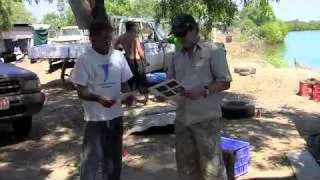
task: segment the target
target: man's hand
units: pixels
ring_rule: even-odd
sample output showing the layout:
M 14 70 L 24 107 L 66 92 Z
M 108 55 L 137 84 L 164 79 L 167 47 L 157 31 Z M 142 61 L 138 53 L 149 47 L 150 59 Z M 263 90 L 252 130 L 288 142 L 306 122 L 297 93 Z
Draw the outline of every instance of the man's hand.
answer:
M 113 106 L 116 102 L 116 101 L 111 99 L 110 97 L 104 96 L 100 96 L 89 92 L 87 86 L 77 85 L 77 91 L 79 98 L 84 100 L 96 102 L 100 103 L 103 106 L 109 108 Z
M 189 99 L 196 100 L 204 96 L 205 92 L 205 90 L 204 86 L 196 86 L 194 87 L 190 88 L 192 89 L 184 90 L 181 94 L 181 96 L 185 97 Z
M 105 107 L 109 108 L 113 106 L 116 102 L 117 101 L 113 100 L 106 96 L 99 96 L 99 98 L 98 102 Z
M 128 106 L 131 106 L 133 103 L 135 99 L 134 95 L 131 95 L 127 97 L 122 101 L 122 104 L 124 104 Z

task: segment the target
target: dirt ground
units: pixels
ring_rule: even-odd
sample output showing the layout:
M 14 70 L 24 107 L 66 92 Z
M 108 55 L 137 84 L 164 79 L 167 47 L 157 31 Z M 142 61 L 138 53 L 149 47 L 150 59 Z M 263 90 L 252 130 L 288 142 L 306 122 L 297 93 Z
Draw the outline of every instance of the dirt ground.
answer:
M 231 89 L 225 93 L 227 98 L 249 98 L 255 102 L 257 108 L 261 109 L 262 114 L 260 118 L 237 120 L 224 120 L 223 135 L 235 137 L 251 142 L 251 156 L 249 172 L 238 179 L 279 179 L 283 180 L 296 179 L 285 155 L 290 151 L 305 149 L 304 137 L 320 130 L 320 102 L 315 102 L 304 97 L 297 96 L 298 84 L 300 79 L 313 77 L 320 78 L 320 73 L 302 69 L 288 68 L 276 68 L 257 60 L 260 57 L 243 58 L 248 53 L 255 50 L 248 48 L 233 52 L 229 56 L 229 63 L 231 72 L 236 67 L 243 65 L 257 67 L 257 74 L 243 77 L 233 73 L 233 80 Z M 19 141 L 13 137 L 9 128 L 5 126 L 0 126 L 0 180 L 55 180 L 78 179 L 79 166 L 83 125 L 81 104 L 74 90 L 69 90 L 59 79 L 59 71 L 46 75 L 48 64 L 44 62 L 33 64 L 24 62 L 17 65 L 33 71 L 37 73 L 41 80 L 43 91 L 46 95 L 46 102 L 41 112 L 34 116 L 34 122 L 31 134 L 27 140 Z M 174 155 L 174 135 L 169 133 L 142 135 L 131 135 L 125 138 L 124 143 L 128 154 L 125 158 L 122 179 L 127 180 L 172 180 L 176 178 Z M 237 44 L 231 44 L 226 47 L 231 49 Z

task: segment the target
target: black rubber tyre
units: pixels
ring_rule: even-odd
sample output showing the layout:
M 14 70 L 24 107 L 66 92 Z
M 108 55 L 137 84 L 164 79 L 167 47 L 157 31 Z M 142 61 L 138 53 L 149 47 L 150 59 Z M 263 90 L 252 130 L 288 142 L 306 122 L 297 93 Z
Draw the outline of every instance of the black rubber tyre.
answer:
M 247 72 L 251 74 L 255 74 L 256 72 L 256 68 L 234 68 L 234 72 L 236 73 Z
M 248 118 L 253 117 L 255 114 L 255 106 L 252 104 L 247 102 L 241 101 L 230 101 L 222 104 L 221 107 L 222 117 L 228 119 L 233 119 Z
M 27 138 L 32 128 L 32 116 L 25 116 L 27 117 L 23 117 L 16 120 L 12 123 L 14 132 L 14 135 L 19 138 Z
M 249 72 L 239 72 L 239 75 L 242 76 L 247 76 L 252 74 Z

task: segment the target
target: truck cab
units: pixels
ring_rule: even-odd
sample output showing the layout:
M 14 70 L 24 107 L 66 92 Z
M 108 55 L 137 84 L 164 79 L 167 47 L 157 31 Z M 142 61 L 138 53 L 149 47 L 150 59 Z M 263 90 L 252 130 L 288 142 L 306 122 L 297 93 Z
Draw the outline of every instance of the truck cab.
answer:
M 13 125 L 14 134 L 18 137 L 24 138 L 27 137 L 32 127 L 32 116 L 37 113 L 41 110 L 45 100 L 45 96 L 40 90 L 39 83 L 39 79 L 36 74 L 30 71 L 23 69 L 11 64 L 1 63 L 0 61 L 0 123 L 11 124 Z

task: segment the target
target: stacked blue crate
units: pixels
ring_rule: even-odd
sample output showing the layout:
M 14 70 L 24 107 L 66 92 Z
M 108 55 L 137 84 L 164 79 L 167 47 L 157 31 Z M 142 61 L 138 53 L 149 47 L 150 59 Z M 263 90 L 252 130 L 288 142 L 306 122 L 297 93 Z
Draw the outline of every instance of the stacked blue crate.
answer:
M 234 173 L 235 177 L 241 176 L 242 175 L 248 172 L 249 163 L 250 155 L 250 144 L 247 142 L 231 138 L 223 137 L 221 137 L 221 146 L 222 150 L 226 150 L 234 152 L 235 156 L 234 169 Z

